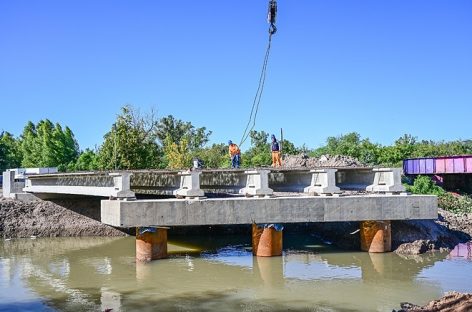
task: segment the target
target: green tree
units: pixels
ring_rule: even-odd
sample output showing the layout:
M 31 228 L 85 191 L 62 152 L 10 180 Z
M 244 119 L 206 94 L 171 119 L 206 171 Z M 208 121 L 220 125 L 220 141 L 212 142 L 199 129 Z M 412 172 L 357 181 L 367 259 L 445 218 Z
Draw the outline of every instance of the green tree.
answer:
M 207 143 L 212 132 L 211 131 L 207 131 L 206 127 L 197 128 L 190 123 L 192 122 L 185 122 L 179 119 L 175 119 L 171 114 L 166 117 L 161 118 L 157 126 L 157 130 L 156 134 L 158 139 L 160 143 L 164 146 L 166 142 L 172 142 L 177 143 L 184 139 L 185 137 L 188 142 L 188 147 L 189 151 L 194 151 L 202 147 Z
M 162 168 L 162 157 L 163 155 L 161 147 L 157 144 L 157 129 L 158 121 L 156 120 L 152 111 L 143 117 L 139 112 L 130 105 L 127 105 L 121 108 L 121 112 L 118 116 L 110 131 L 105 134 L 103 143 L 99 149 L 98 156 L 98 164 L 101 169 L 139 169 Z
M 326 145 L 316 149 L 309 155 L 317 157 L 323 155 L 343 155 L 353 157 L 367 164 L 377 164 L 380 153 L 380 146 L 371 142 L 368 138 L 364 139 L 356 132 L 352 132 L 345 135 L 334 137 L 328 137 L 326 141 Z
M 2 132 L 0 135 L 0 173 L 9 168 L 16 168 L 21 166 L 22 156 L 20 149 L 18 140 L 15 139 L 11 133 L 7 132 Z
M 64 130 L 60 124 L 53 125 L 51 121 L 47 119 L 39 121 L 35 126 L 31 121 L 27 123 L 20 138 L 20 150 L 23 156 L 21 165 L 24 167 L 56 167 L 65 168 L 69 163 L 73 162 L 77 159 L 79 152 L 78 144 L 71 130 L 67 126 Z
M 296 147 L 293 143 L 286 139 L 285 139 L 281 142 L 282 152 L 285 155 L 296 155 L 302 153 L 302 150 Z
M 100 165 L 99 167 L 98 157 L 97 153 L 92 150 L 87 148 L 86 150 L 81 152 L 76 162 L 68 164 L 68 171 L 90 171 L 99 169 Z
M 7 156 L 6 156 L 8 152 L 7 153 L 7 148 L 4 143 L 0 141 L 0 172 L 2 172 L 6 169 L 8 168 L 7 161 Z
M 210 147 L 204 148 L 197 150 L 194 154 L 195 157 L 203 161 L 205 168 L 225 168 L 229 167 L 228 146 L 222 143 L 218 144 L 214 144 Z
M 263 131 L 257 131 L 253 130 L 250 132 L 251 144 L 251 148 L 244 153 L 242 157 L 242 163 L 244 167 L 252 167 L 269 166 L 272 161 L 270 150 L 270 144 L 268 141 L 269 134 Z
M 190 168 L 192 165 L 192 156 L 189 151 L 188 138 L 184 137 L 177 143 L 172 140 L 169 135 L 164 142 L 164 150 L 165 156 L 167 160 L 167 167 L 171 169 L 181 169 Z

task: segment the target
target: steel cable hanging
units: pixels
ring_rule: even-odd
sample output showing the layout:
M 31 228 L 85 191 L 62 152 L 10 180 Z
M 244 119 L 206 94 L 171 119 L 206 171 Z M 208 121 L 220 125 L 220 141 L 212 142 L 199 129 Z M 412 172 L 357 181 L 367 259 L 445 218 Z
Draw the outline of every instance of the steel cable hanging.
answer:
M 270 53 L 272 33 L 269 31 L 269 36 L 268 45 L 266 51 L 260 76 L 258 86 L 253 102 L 248 122 L 245 129 L 239 145 L 241 147 L 244 142 L 246 141 L 249 136 L 251 131 L 254 129 L 257 115 L 265 83 L 266 74 L 268 61 Z M 252 127 L 250 125 L 252 121 Z
M 239 146 L 241 147 L 250 135 L 251 131 L 254 129 L 261 99 L 264 88 L 268 62 L 270 53 L 271 45 L 272 35 L 276 33 L 277 29 L 275 25 L 276 20 L 277 8 L 277 4 L 276 0 L 269 0 L 269 6 L 268 11 L 269 33 L 268 43 L 262 67 L 257 90 L 254 98 L 249 119 L 240 142 Z

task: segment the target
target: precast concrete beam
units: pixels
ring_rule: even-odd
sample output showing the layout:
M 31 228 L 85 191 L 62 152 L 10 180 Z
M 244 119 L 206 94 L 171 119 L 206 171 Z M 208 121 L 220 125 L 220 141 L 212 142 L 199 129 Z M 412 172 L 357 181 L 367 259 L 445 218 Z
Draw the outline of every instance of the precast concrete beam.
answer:
M 69 175 L 65 174 L 30 177 L 26 180 L 26 184 L 23 190 L 28 193 L 47 194 L 56 194 L 79 195 L 106 197 L 121 199 L 135 199 L 135 193 L 130 190 L 130 177 L 133 173 L 125 172 L 121 172 L 117 173 L 111 173 L 108 175 L 102 175 L 98 177 L 102 180 L 106 180 L 100 184 L 104 186 L 88 186 L 84 177 L 89 177 L 93 178 L 94 176 L 89 174 L 75 175 Z
M 366 196 L 318 197 L 307 196 L 303 197 L 243 198 L 210 198 L 198 200 L 167 199 L 127 201 L 101 200 L 101 221 L 106 224 L 119 227 L 150 226 L 178 226 L 231 224 L 274 223 L 322 222 L 402 220 L 415 219 L 437 219 L 438 214 L 437 197 L 430 195 L 410 195 L 406 196 L 390 195 L 368 195 Z
M 336 186 L 336 175 L 337 169 L 319 169 L 315 170 L 309 170 L 312 175 L 311 182 L 310 186 L 306 187 L 304 190 L 304 192 L 311 195 L 320 194 L 335 194 L 341 192 L 340 188 Z

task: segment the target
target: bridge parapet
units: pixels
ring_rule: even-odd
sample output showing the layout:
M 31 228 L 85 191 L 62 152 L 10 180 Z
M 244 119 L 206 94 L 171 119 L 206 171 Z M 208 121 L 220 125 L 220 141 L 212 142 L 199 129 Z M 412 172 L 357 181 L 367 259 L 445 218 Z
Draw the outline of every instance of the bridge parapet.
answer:
M 135 198 L 135 193 L 130 190 L 130 178 L 133 173 L 127 172 L 112 173 L 98 172 L 86 172 L 84 173 L 54 174 L 31 176 L 26 181 L 24 191 L 29 193 L 42 194 L 56 194 L 81 195 L 107 197 L 122 199 L 130 199 Z
M 38 175 L 30 178 L 24 190 L 30 193 L 47 193 L 70 194 L 123 198 L 133 198 L 135 194 L 186 197 L 201 197 L 205 194 L 241 194 L 249 196 L 269 196 L 276 192 L 290 192 L 305 193 L 313 195 L 336 194 L 345 191 L 378 192 L 398 193 L 406 191 L 401 184 L 401 168 L 339 168 L 301 169 L 278 169 L 260 168 L 249 170 L 239 170 L 235 169 L 174 171 L 164 170 L 146 170 L 124 171 L 114 173 L 104 172 L 93 172 Z

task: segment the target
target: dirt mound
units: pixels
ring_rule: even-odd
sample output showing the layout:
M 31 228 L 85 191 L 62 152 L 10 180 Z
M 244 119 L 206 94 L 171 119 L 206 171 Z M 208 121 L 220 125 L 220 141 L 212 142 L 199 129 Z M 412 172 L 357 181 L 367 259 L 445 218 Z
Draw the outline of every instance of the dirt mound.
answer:
M 392 247 L 398 254 L 411 255 L 421 254 L 428 251 L 437 250 L 449 250 L 454 248 L 457 244 L 472 240 L 472 230 L 471 226 L 472 222 L 472 214 L 466 215 L 457 215 L 439 208 L 438 220 L 401 220 L 392 222 Z
M 4 198 L 0 198 L 0 237 L 9 238 L 28 237 L 32 236 L 43 237 L 64 237 L 87 236 L 124 236 L 126 234 L 117 229 L 106 225 L 96 220 L 96 216 L 90 217 L 86 216 L 88 212 L 101 211 L 95 205 L 86 201 L 82 204 L 86 207 L 79 207 L 75 203 L 75 211 L 63 207 L 74 206 L 70 201 L 64 201 L 59 203 L 55 203 L 47 201 L 23 202 Z
M 424 306 L 419 306 L 409 303 L 404 303 L 400 304 L 401 308 L 398 312 L 435 312 L 439 311 L 446 312 L 463 312 L 472 311 L 472 294 L 463 294 L 455 292 L 452 292 L 447 294 L 443 297 L 438 300 L 432 301 Z
M 323 155 L 319 158 L 315 157 L 309 157 L 304 154 L 298 155 L 288 155 L 284 158 L 283 167 L 290 168 L 309 168 L 332 167 L 368 167 L 358 160 L 354 158 L 349 156 L 335 155 L 334 156 L 328 155 Z

